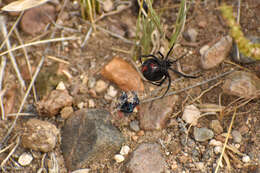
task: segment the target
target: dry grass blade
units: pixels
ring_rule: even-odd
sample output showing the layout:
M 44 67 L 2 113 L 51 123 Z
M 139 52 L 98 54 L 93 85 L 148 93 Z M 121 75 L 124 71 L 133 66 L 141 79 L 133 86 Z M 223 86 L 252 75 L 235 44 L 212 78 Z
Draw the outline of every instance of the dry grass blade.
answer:
M 5 120 L 5 114 L 3 100 L 4 91 L 2 88 L 3 80 L 4 76 L 4 72 L 6 64 L 6 57 L 4 56 L 2 56 L 2 58 L 0 70 L 0 91 L 3 92 L 3 93 L 0 94 L 0 102 L 1 110 L 2 120 Z
M 13 129 L 17 121 L 22 110 L 26 100 L 36 79 L 41 68 L 44 62 L 45 58 L 44 56 L 43 56 L 37 67 L 37 68 L 33 76 L 29 86 L 28 87 L 26 92 L 23 98 L 22 102 L 20 106 L 17 114 L 14 121 L 11 126 L 8 130 L 8 131 L 4 137 L 3 139 L 2 137 L 1 145 L 5 145 L 4 144 L 7 140 Z
M 229 171 L 231 171 L 231 166 L 228 155 L 225 153 L 223 153 L 223 157 L 227 165 L 228 172 Z
M 11 50 L 11 46 L 8 35 L 6 25 L 6 20 L 4 16 L 0 16 L 0 25 L 2 33 L 4 37 L 5 39 L 6 37 L 6 46 L 8 50 L 8 52 L 12 65 L 15 70 L 16 74 L 21 86 L 22 90 L 26 89 L 25 88 L 25 83 L 22 77 L 19 69 L 14 56 Z
M 9 39 L 9 37 L 13 31 L 16 27 L 16 26 L 19 22 L 21 18 L 22 17 L 24 12 L 21 12 L 19 16 L 13 25 L 11 29 L 7 35 L 4 40 L 1 44 L 0 49 L 1 50 L 5 44 L 5 43 L 7 39 L 8 37 Z
M 209 82 L 213 81 L 229 74 L 235 71 L 232 68 L 231 70 L 226 72 L 214 77 L 196 84 L 189 87 L 184 88 L 177 91 L 169 92 L 164 96 L 168 96 L 180 93 L 187 90 L 191 89 L 195 87 L 200 86 Z M 144 103 L 156 100 L 161 98 L 163 96 L 159 96 L 157 97 L 156 97 L 148 99 L 142 101 L 140 102 Z
M 70 63 L 69 62 L 59 58 L 52 56 L 49 55 L 45 57 L 47 57 L 47 58 L 61 63 L 68 64 L 69 66 Z
M 6 163 L 12 155 L 16 150 L 20 143 L 20 138 L 22 137 L 18 136 L 16 139 L 16 145 L 14 147 L 7 156 L 2 162 L 1 164 L 1 168 L 4 172 L 5 171 L 4 168 L 4 167 Z
M 15 1 L 7 5 L 2 8 L 3 11 L 14 12 L 18 12 L 26 10 L 31 8 L 36 7 L 45 3 L 51 0 L 17 0 L 19 1 Z
M 28 53 L 26 48 L 24 46 L 23 49 L 23 54 L 24 52 L 26 62 L 28 69 L 30 77 L 31 79 L 32 77 L 32 69 L 29 59 Z M 21 45 L 23 45 L 24 44 L 22 38 L 21 38 L 19 33 L 16 27 L 15 30 L 14 30 L 20 44 Z M 33 93 L 35 102 L 37 103 L 37 96 L 35 86 L 33 86 Z
M 75 37 L 74 36 L 70 37 L 67 37 L 59 38 L 44 40 L 33 42 L 18 46 L 11 49 L 7 51 L 0 53 L 0 56 L 2 56 L 12 51 L 14 51 L 22 48 L 31 46 L 40 44 L 44 44 L 54 42 L 56 42 L 70 40 L 75 40 L 79 39 L 79 37 Z
M 214 173 L 217 173 L 223 156 L 224 155 L 225 149 L 227 145 L 228 140 L 231 132 L 232 126 L 236 116 L 236 108 L 233 114 L 231 122 L 228 130 L 228 134 L 225 140 L 225 142 L 223 146 L 223 147 L 220 157 L 218 161 L 217 166 Z

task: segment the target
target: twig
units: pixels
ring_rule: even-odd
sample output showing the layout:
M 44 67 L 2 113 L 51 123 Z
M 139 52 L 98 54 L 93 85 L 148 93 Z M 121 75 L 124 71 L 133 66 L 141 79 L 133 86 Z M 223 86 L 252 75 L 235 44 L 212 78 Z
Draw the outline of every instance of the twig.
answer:
M 38 116 L 36 114 L 30 113 L 19 113 L 19 116 Z M 6 117 L 17 116 L 18 113 L 11 113 L 6 115 L 8 116 Z
M 220 157 L 218 161 L 217 166 L 214 173 L 217 173 L 222 159 L 223 155 L 225 151 L 225 149 L 227 145 L 227 144 L 230 134 L 234 120 L 236 116 L 236 108 L 233 114 L 231 122 L 229 127 L 227 136 L 225 140 L 225 143 L 224 143 L 222 151 Z
M 7 39 L 8 37 L 9 39 L 9 37 L 18 23 L 23 15 L 24 11 L 22 11 L 16 21 L 7 35 L 2 43 L 0 47 L 0 51 L 2 49 Z
M 71 37 L 67 37 L 59 38 L 44 40 L 33 42 L 18 46 L 11 49 L 7 51 L 0 53 L 0 56 L 2 56 L 12 51 L 14 51 L 20 49 L 24 47 L 27 47 L 35 45 L 48 43 L 52 42 L 56 42 L 68 40 L 75 40 L 79 39 L 79 37 L 75 37 L 73 36 Z
M 17 116 L 16 116 L 14 121 L 11 126 L 8 130 L 8 131 L 4 137 L 5 138 L 2 138 L 0 149 L 4 145 L 12 131 L 15 125 L 22 110 L 26 100 L 36 79 L 45 59 L 45 56 L 43 56 L 43 57 L 39 63 L 35 72 L 30 83 L 24 96 L 21 104 L 18 111 Z
M 32 78 L 32 70 L 31 65 L 29 59 L 28 53 L 26 48 L 24 46 L 23 50 L 25 57 L 27 65 L 29 72 L 30 78 Z M 19 42 L 20 42 L 20 45 L 23 45 L 24 44 L 22 38 L 21 38 L 19 33 L 16 27 L 15 30 L 14 30 Z M 33 84 L 33 93 L 35 102 L 37 103 L 37 96 L 35 87 Z
M 4 56 L 2 56 L 2 58 L 0 70 L 0 91 L 3 91 L 2 87 L 4 75 L 4 72 L 6 64 L 6 57 Z M 4 106 L 3 99 L 4 91 L 3 94 L 0 94 L 0 102 L 1 110 L 2 120 L 5 120 L 5 115 Z
M 127 6 L 123 8 L 117 9 L 116 10 L 105 13 L 102 13 L 98 18 L 94 20 L 94 24 L 95 23 L 100 20 L 104 18 L 105 17 L 117 14 L 123 11 L 124 10 L 129 9 L 127 8 L 131 7 L 132 3 L 131 5 L 131 1 L 122 1 L 127 4 Z
M 59 58 L 53 56 L 47 55 L 46 57 L 49 59 L 62 63 L 67 64 L 69 65 L 70 63 L 69 62 Z
M 207 89 L 202 92 L 199 96 L 194 99 L 193 99 L 191 103 L 193 103 L 197 100 L 201 98 L 206 92 L 210 92 L 209 91 L 222 83 L 222 81 L 219 81 L 219 82 Z
M 87 33 L 83 42 L 80 47 L 83 48 L 87 42 L 91 34 L 93 29 L 92 28 L 91 26 L 89 30 Z
M 200 86 L 207 83 L 215 80 L 222 77 L 227 75 L 235 71 L 234 69 L 229 70 L 231 71 L 226 72 L 212 78 L 202 82 L 196 84 L 189 87 L 187 87 L 183 89 L 180 90 L 167 93 L 165 96 L 169 96 L 172 95 L 177 94 L 190 89 L 195 87 Z M 140 101 L 142 102 L 140 103 L 144 103 L 156 100 L 162 98 L 162 96 L 158 96 L 156 97 Z
M 107 33 L 117 38 L 122 40 L 127 43 L 132 44 L 136 44 L 136 43 L 123 37 L 120 35 L 112 32 L 99 26 L 94 24 L 95 27 L 96 25 L 96 28 L 105 33 Z M 88 24 L 89 25 L 93 25 L 91 23 L 87 21 L 82 21 L 84 22 Z
M 8 35 L 6 25 L 6 20 L 4 16 L 0 16 L 0 20 L 1 30 L 4 37 L 5 39 L 6 37 L 6 46 L 9 51 L 9 56 L 14 69 L 15 69 L 16 74 L 19 81 L 21 85 L 22 90 L 26 89 L 25 88 L 25 83 L 22 77 L 17 64 L 14 56 L 11 50 L 11 46 Z
M 20 143 L 20 136 L 18 136 L 16 140 L 16 145 L 14 147 L 4 160 L 3 160 L 1 164 L 1 168 L 4 172 L 4 168 L 3 168 L 6 163 L 15 151 L 19 145 Z

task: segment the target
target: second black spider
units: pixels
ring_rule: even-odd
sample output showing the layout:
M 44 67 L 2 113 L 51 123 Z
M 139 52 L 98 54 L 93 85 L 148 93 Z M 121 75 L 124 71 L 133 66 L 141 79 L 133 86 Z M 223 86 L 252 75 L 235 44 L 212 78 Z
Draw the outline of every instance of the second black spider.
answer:
M 168 70 L 170 70 L 181 76 L 188 78 L 196 78 L 200 76 L 193 76 L 184 74 L 170 67 L 180 59 L 184 57 L 186 55 L 184 55 L 177 59 L 173 61 L 168 59 L 169 56 L 174 46 L 172 46 L 166 56 L 165 58 L 161 52 L 158 52 L 158 53 L 161 57 L 159 58 L 154 55 L 141 55 L 139 59 L 142 64 L 141 70 L 144 77 L 151 83 L 158 86 L 161 86 L 168 77 L 168 81 L 169 80 L 167 89 L 163 95 L 164 96 L 168 91 L 170 87 L 171 83 L 171 78 L 169 74 Z M 149 58 L 147 57 L 151 57 L 143 62 L 142 63 L 142 58 Z

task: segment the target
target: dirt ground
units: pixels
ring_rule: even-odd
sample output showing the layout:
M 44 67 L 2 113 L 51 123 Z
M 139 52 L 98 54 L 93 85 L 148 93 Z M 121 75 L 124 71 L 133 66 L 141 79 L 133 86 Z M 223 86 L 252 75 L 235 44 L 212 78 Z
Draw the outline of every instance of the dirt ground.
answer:
M 91 25 L 82 19 L 79 9 L 74 7 L 72 2 L 69 2 L 60 16 L 63 21 L 62 25 L 72 29 L 57 29 L 54 37 L 69 36 L 75 36 L 80 37 L 80 40 L 51 43 L 50 48 L 47 54 L 53 56 L 58 57 L 69 62 L 69 66 L 47 58 L 36 83 L 37 92 L 40 99 L 42 98 L 48 90 L 54 89 L 57 83 L 61 79 L 58 75 L 60 71 L 64 69 L 70 72 L 73 78 L 64 82 L 67 88 L 71 91 L 77 86 L 82 86 L 81 82 L 84 77 L 89 79 L 93 77 L 97 80 L 101 79 L 107 82 L 100 74 L 100 69 L 116 55 L 125 58 L 129 63 L 134 54 L 134 45 L 117 38 L 99 29 L 101 27 L 116 33 L 130 31 L 134 29 L 137 18 L 137 13 L 132 7 L 125 10 L 123 12 L 105 17 L 96 23 L 98 27 L 92 33 L 84 47 L 80 47 Z M 260 64 L 256 63 L 238 66 L 229 59 L 225 61 L 220 65 L 212 69 L 206 71 L 201 70 L 200 63 L 200 56 L 199 51 L 201 47 L 207 44 L 212 45 L 224 36 L 228 34 L 228 28 L 218 9 L 219 5 L 217 1 L 205 1 L 197 0 L 192 4 L 187 15 L 187 21 L 184 29 L 193 28 L 197 29 L 198 35 L 197 42 L 191 44 L 182 37 L 178 42 L 180 46 L 174 51 L 174 55 L 178 58 L 182 54 L 182 50 L 194 52 L 181 61 L 182 70 L 187 72 L 200 71 L 203 76 L 202 78 L 191 80 L 182 80 L 173 87 L 176 90 L 183 88 L 225 72 L 233 68 L 246 69 L 260 77 Z M 237 166 L 236 158 L 230 158 L 232 168 L 231 172 L 252 173 L 260 172 L 259 163 L 260 165 L 260 103 L 259 99 L 255 99 L 235 110 L 237 114 L 233 125 L 233 129 L 245 128 L 242 141 L 240 144 L 240 152 L 250 154 L 251 162 Z M 132 132 L 127 124 L 115 123 L 127 139 L 126 143 L 131 149 L 135 149 L 141 142 L 156 142 L 159 138 L 166 143 L 165 150 L 171 150 L 172 142 L 169 143 L 165 142 L 169 136 L 174 137 L 175 150 L 182 150 L 181 140 L 183 133 L 179 131 L 178 126 L 171 126 L 176 122 L 177 117 L 181 116 L 184 106 L 192 102 L 192 98 L 198 97 L 202 92 L 223 79 L 217 80 L 178 94 L 180 98 L 165 129 L 160 131 L 144 132 L 144 135 L 139 138 L 138 142 L 133 140 L 130 136 Z M 249 0 L 247 1 L 241 1 L 241 12 L 240 21 L 241 27 L 245 35 L 252 35 L 260 37 L 260 0 Z M 6 102 L 9 102 L 9 113 L 17 112 L 23 97 L 17 79 L 9 61 L 8 62 L 5 74 L 4 84 L 7 89 Z M 163 11 L 161 18 L 167 37 L 171 35 L 172 27 L 175 22 L 178 11 L 179 1 L 163 0 L 154 2 L 154 9 Z M 204 94 L 200 99 L 200 103 L 210 103 L 218 105 L 220 99 L 223 106 L 228 106 L 231 102 L 235 101 L 238 97 L 223 94 L 220 84 Z M 185 161 L 183 157 L 176 155 L 175 156 L 164 154 L 170 172 L 201 172 L 192 168 L 192 161 Z M 87 92 L 83 92 L 73 96 L 75 108 L 78 103 L 87 101 L 89 99 L 94 99 L 96 108 L 103 108 L 111 110 L 111 102 L 104 99 L 104 93 L 95 97 Z M 94 163 L 88 167 L 94 172 L 119 172 L 125 163 L 117 163 L 112 159 L 104 161 Z M 34 152 L 34 160 L 29 166 L 16 169 L 10 166 L 5 166 L 6 172 L 35 172 L 42 167 L 42 160 L 44 153 L 38 152 Z M 232 117 L 233 111 L 224 115 L 212 116 L 205 116 L 199 120 L 199 127 L 207 127 L 211 120 L 218 118 L 225 132 L 227 132 Z M 39 46 L 32 46 L 27 49 L 31 64 L 35 69 L 41 57 L 45 52 L 47 45 L 43 44 Z M 22 40 L 27 43 L 33 40 L 41 40 L 48 39 L 55 29 L 53 25 L 39 37 L 31 36 L 20 31 Z M 7 144 L 12 143 L 16 135 L 20 134 L 22 123 L 31 117 L 22 116 L 19 120 Z M 21 72 L 27 74 L 23 52 L 20 50 L 15 53 Z M 67 172 L 63 160 L 59 143 L 54 152 L 60 165 L 60 172 Z M 32 94 L 27 101 L 24 110 L 26 112 L 36 112 L 35 103 Z M 38 118 L 54 123 L 58 128 L 62 128 L 64 121 L 58 116 L 50 118 Z M 213 171 L 213 165 L 218 157 L 210 158 L 215 161 L 209 164 L 210 160 L 203 160 L 207 172 Z M 12 159 L 16 160 L 20 154 L 27 150 L 19 146 L 13 155 Z M 6 129 L 11 126 L 12 118 L 1 122 L 2 129 Z M 8 22 L 7 28 L 10 29 L 16 18 L 6 14 Z M 196 142 L 196 146 L 205 148 L 209 147 L 207 142 Z M 50 154 L 47 154 L 45 164 L 47 168 L 50 164 Z M 145 91 L 148 96 L 148 88 L 152 87 L 157 88 L 144 81 L 146 89 Z M 10 151 L 4 151 L 0 157 L 2 161 Z M 177 161 L 178 169 L 174 170 L 172 167 Z M 130 119 L 134 119 L 138 116 L 134 112 Z M 224 162 L 224 168 L 219 172 L 227 172 Z M 119 92 L 121 90 L 115 85 L 110 82 Z M 188 157 L 192 158 L 192 153 L 188 152 Z M 236 106 L 242 103 L 236 103 L 231 106 Z M 136 62 L 137 66 L 141 66 L 139 62 Z M 235 2 L 230 2 L 235 7 Z M 174 78 L 178 77 L 173 74 L 171 74 Z M 192 132 L 188 135 L 192 138 Z M 18 39 L 12 38 L 13 42 Z M 134 42 L 133 38 L 128 38 Z

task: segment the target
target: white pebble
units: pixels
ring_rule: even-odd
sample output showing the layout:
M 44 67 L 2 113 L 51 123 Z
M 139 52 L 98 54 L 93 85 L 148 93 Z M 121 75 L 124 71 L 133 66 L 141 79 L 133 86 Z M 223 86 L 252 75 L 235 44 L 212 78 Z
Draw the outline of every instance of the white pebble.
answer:
M 185 106 L 182 118 L 186 123 L 189 123 L 193 125 L 196 125 L 198 120 L 200 117 L 200 112 L 198 108 L 193 105 L 187 105 L 189 106 Z
M 95 103 L 93 99 L 89 99 L 88 102 L 89 109 L 90 108 L 94 108 L 95 107 Z
M 214 147 L 214 151 L 217 155 L 218 154 L 222 152 L 222 147 L 221 146 L 218 146 Z
M 250 162 L 250 157 L 248 155 L 244 155 L 246 156 L 243 156 L 242 160 L 245 164 L 246 163 Z
M 199 50 L 200 54 L 200 55 L 204 55 L 206 52 L 210 47 L 207 45 L 205 45 Z
M 65 85 L 62 81 L 60 82 L 59 82 L 56 88 L 56 90 L 65 90 L 66 89 Z
M 124 147 L 123 145 L 120 151 L 120 154 L 123 155 L 127 155 L 129 153 L 130 149 L 130 147 L 126 145 Z
M 89 173 L 91 170 L 87 168 L 86 169 L 82 169 L 76 170 L 70 173 Z
M 114 158 L 118 164 L 119 163 L 120 163 L 124 161 L 125 160 L 124 156 L 120 154 L 116 154 L 114 157 Z
M 115 97 L 117 95 L 117 91 L 113 86 L 109 86 L 108 91 L 107 92 L 108 96 Z
M 108 86 L 108 84 L 102 80 L 98 80 L 96 83 L 95 90 L 97 93 L 100 93 L 106 90 Z
M 19 157 L 18 162 L 21 166 L 26 166 L 30 164 L 33 159 L 33 156 L 31 154 L 27 153 L 24 153 Z
M 211 141 L 210 139 L 209 145 L 216 146 L 222 146 L 222 142 L 218 141 L 214 139 L 212 139 Z

